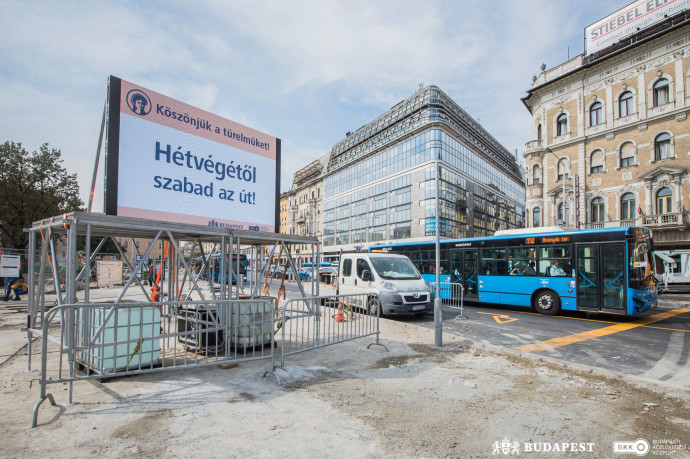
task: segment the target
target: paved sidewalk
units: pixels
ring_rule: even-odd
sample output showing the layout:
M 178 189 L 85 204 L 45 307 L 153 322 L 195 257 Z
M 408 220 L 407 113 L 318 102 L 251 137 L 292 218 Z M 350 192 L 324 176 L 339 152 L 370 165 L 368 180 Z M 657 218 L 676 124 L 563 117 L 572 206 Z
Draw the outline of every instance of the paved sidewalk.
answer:
M 660 308 L 681 309 L 690 309 L 690 294 L 679 294 L 675 293 L 673 294 L 665 294 L 659 295 L 658 305 Z

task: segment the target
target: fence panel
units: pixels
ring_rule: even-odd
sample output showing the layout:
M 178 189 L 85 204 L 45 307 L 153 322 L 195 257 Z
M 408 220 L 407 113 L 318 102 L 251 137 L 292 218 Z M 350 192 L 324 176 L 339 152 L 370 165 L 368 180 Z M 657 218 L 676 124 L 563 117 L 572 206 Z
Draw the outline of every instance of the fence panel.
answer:
M 285 357 L 294 354 L 326 346 L 369 336 L 376 336 L 375 341 L 366 346 L 379 345 L 389 349 L 379 341 L 380 302 L 374 293 L 293 299 L 286 302 L 280 309 L 281 322 L 279 325 L 281 340 L 280 352 L 273 356 L 273 369 L 265 374 L 273 374 L 281 385 L 280 377 L 275 370 L 280 369 L 288 373 L 291 379 L 295 379 L 285 366 Z
M 41 397 L 34 410 L 32 425 L 36 425 L 37 409 L 48 398 L 54 405 L 54 399 L 46 393 L 47 384 L 67 382 L 69 403 L 72 403 L 72 385 L 74 381 L 147 373 L 241 361 L 272 358 L 275 348 L 274 333 L 280 321 L 274 297 L 207 302 L 123 303 L 99 303 L 55 306 L 46 313 L 40 330 L 32 330 L 33 334 L 42 336 L 41 363 Z M 48 352 L 48 343 L 57 344 L 58 352 Z
M 456 319 L 463 317 L 464 297 L 464 286 L 460 283 L 441 282 L 439 285 L 440 298 L 442 299 L 442 303 L 444 307 L 458 311 L 459 314 Z M 436 292 L 436 284 L 432 282 L 433 291 Z
M 379 344 L 379 315 L 378 298 L 374 295 L 344 295 L 340 296 L 302 298 L 288 301 L 278 309 L 274 297 L 202 302 L 124 303 L 98 303 L 55 306 L 46 313 L 40 329 L 31 329 L 30 333 L 42 337 L 41 359 L 40 398 L 34 408 L 32 426 L 36 426 L 39 406 L 46 400 L 55 405 L 54 397 L 47 392 L 47 384 L 68 383 L 68 400 L 72 403 L 73 381 L 157 372 L 270 358 L 272 369 L 264 374 L 273 374 L 281 385 L 276 369 L 280 368 L 292 376 L 284 366 L 285 356 L 368 336 L 376 336 L 375 344 Z M 57 346 L 58 352 L 48 351 L 49 342 Z

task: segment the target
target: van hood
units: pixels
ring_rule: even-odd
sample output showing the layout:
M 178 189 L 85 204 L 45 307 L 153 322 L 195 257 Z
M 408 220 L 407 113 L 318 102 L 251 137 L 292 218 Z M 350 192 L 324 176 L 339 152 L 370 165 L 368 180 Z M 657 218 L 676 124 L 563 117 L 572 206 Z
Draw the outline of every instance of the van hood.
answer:
M 386 281 L 392 283 L 395 287 L 398 292 L 409 292 L 428 291 L 428 286 L 427 282 L 422 279 L 415 279 L 413 280 L 406 280 Z

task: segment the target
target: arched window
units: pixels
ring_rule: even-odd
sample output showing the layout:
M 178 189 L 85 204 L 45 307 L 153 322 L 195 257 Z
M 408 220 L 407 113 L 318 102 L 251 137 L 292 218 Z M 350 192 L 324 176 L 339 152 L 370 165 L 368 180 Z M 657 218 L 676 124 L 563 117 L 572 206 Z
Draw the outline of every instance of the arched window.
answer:
M 627 219 L 631 219 L 635 218 L 635 197 L 633 193 L 625 193 L 621 198 L 621 219 L 625 220 Z
M 655 139 L 654 144 L 655 160 L 660 160 L 667 159 L 671 157 L 671 148 L 670 135 L 667 133 L 663 133 L 658 135 Z
M 591 209 L 592 207 L 592 222 L 603 222 L 605 218 L 605 213 L 604 198 L 599 197 L 592 200 Z
M 653 106 L 656 107 L 667 104 L 669 101 L 669 83 L 667 79 L 662 78 L 655 83 L 653 87 Z
M 558 163 L 558 181 L 569 178 L 569 174 L 567 168 L 566 160 L 565 159 L 561 159 Z
M 567 132 L 567 116 L 566 114 L 562 114 L 557 118 L 556 135 L 558 136 L 565 135 Z
M 621 146 L 620 153 L 620 167 L 623 168 L 630 167 L 635 165 L 635 147 L 632 142 L 626 142 Z
M 537 227 L 541 226 L 540 221 L 540 209 L 541 208 L 537 207 L 533 209 L 533 227 Z
M 533 185 L 537 185 L 540 184 L 541 174 L 541 170 L 540 165 L 536 164 L 533 169 Z
M 657 207 L 656 212 L 658 214 L 664 214 L 671 213 L 672 209 L 672 191 L 667 186 L 657 192 L 656 207 Z
M 570 213 L 570 206 L 568 202 L 564 203 L 566 204 L 561 203 L 558 207 L 558 219 L 562 221 L 563 225 L 567 225 L 569 221 Z
M 631 91 L 627 91 L 620 95 L 619 102 L 619 117 L 625 117 L 633 114 L 633 95 Z
M 537 127 L 537 140 L 542 140 L 542 127 L 540 123 Z
M 592 153 L 590 160 L 590 173 L 593 174 L 604 172 L 605 158 L 603 150 L 597 150 Z
M 602 108 L 602 104 L 599 102 L 595 102 L 590 108 L 590 126 L 595 126 L 601 124 L 603 120 Z

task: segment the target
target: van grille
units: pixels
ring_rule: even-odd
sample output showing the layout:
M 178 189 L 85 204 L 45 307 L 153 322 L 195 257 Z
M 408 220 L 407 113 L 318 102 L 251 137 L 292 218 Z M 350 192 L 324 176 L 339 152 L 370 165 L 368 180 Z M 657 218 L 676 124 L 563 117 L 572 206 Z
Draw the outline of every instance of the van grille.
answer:
M 404 295 L 404 300 L 408 303 L 428 302 L 427 301 L 428 294 L 420 294 L 416 297 L 413 295 Z

